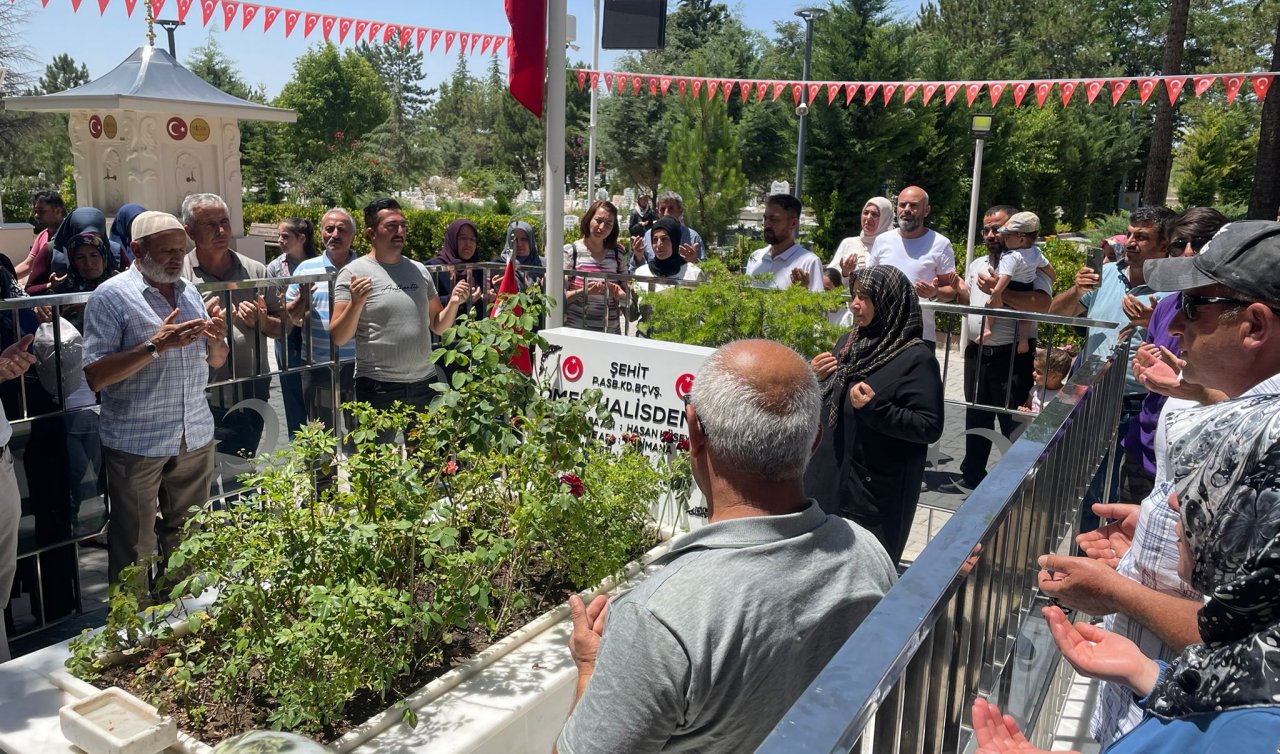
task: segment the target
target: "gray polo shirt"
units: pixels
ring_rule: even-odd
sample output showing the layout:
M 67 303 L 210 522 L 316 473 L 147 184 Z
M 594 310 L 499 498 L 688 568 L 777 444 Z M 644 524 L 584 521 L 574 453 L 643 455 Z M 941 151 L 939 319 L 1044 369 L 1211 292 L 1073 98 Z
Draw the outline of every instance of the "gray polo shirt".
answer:
M 383 264 L 369 254 L 350 261 L 338 274 L 335 283 L 334 302 L 351 301 L 350 287 L 352 276 L 372 277 L 372 290 L 359 317 L 354 337 L 356 348 L 355 375 L 386 382 L 405 383 L 418 382 L 436 375 L 436 367 L 431 358 L 432 349 L 429 325 L 430 302 L 438 298 L 437 289 L 431 275 L 422 264 L 407 257 L 392 265 Z
M 885 551 L 870 533 L 850 521 L 823 513 L 812 500 L 808 508 L 797 514 L 753 517 L 716 522 L 688 535 L 657 563 L 663 568 L 611 603 L 594 673 L 556 744 L 561 754 L 596 752 L 741 752 L 754 750 L 894 582 L 897 575 Z

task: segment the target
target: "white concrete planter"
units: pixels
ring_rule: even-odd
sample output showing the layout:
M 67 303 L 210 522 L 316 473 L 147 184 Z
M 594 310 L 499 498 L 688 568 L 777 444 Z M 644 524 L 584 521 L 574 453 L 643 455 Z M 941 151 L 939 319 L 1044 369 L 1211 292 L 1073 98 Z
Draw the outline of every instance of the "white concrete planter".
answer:
M 156 709 L 117 687 L 110 687 L 64 706 L 60 711 L 61 728 L 65 738 L 89 754 L 156 754 L 177 742 L 177 728 L 172 718 L 160 715 Z
M 402 725 L 399 710 L 384 711 L 330 745 L 337 752 L 373 753 L 416 752 L 435 754 L 544 754 L 550 750 L 567 716 L 576 684 L 576 669 L 566 646 L 571 627 L 567 603 L 541 616 L 410 696 L 407 702 L 420 718 L 416 729 Z M 0 665 L 0 749 L 9 754 L 42 754 L 46 752 L 80 752 L 60 732 L 59 709 L 99 690 L 69 675 L 62 667 L 70 654 L 67 641 Z M 671 540 L 654 548 L 624 571 L 622 587 L 643 577 L 643 568 L 671 548 Z M 168 751 L 207 754 L 212 748 L 180 732 L 177 743 Z M 591 594 L 606 593 L 622 588 L 610 578 Z

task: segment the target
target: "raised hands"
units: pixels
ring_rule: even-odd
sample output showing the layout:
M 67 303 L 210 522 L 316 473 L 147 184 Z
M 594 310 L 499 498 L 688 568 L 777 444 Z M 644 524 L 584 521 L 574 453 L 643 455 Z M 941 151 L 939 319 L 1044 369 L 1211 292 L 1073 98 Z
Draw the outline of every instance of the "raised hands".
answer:
M 855 409 L 861 409 L 866 407 L 874 398 L 876 394 L 874 390 L 865 382 L 859 382 L 851 387 L 849 391 L 849 400 Z
M 1141 509 L 1140 505 L 1115 503 L 1111 504 L 1098 503 L 1092 506 L 1093 512 L 1101 518 L 1116 519 L 1111 523 L 1077 535 L 1076 540 L 1077 544 L 1088 557 L 1115 568 L 1131 545 Z
M 205 332 L 207 320 L 201 317 L 197 317 L 183 322 L 176 322 L 180 312 L 176 307 L 163 321 L 161 327 L 150 339 L 158 352 L 163 352 L 170 349 L 184 347 L 197 341 Z M 223 326 L 225 328 L 225 319 Z
M 34 334 L 27 334 L 17 342 L 11 345 L 0 353 L 0 381 L 8 381 L 22 376 L 37 360 L 34 354 L 28 351 L 34 339 Z
M 977 698 L 972 708 L 972 721 L 977 745 L 976 754 L 1049 754 L 1044 750 L 1033 746 L 1022 733 L 1018 725 L 1012 716 L 1002 714 L 997 706 Z
M 834 372 L 837 366 L 837 361 L 833 354 L 829 352 L 823 352 L 814 357 L 811 362 L 811 367 L 819 380 L 824 380 Z
M 1081 674 L 1099 680 L 1122 684 L 1144 697 L 1152 691 L 1159 676 L 1159 667 L 1156 662 L 1145 656 L 1134 642 L 1120 635 L 1086 622 L 1071 623 L 1059 607 L 1044 607 L 1043 612 L 1055 641 L 1066 660 Z
M 1077 272 L 1074 283 L 1077 289 L 1086 292 L 1097 288 L 1100 282 L 1100 276 L 1090 267 L 1086 265 L 1081 267 Z

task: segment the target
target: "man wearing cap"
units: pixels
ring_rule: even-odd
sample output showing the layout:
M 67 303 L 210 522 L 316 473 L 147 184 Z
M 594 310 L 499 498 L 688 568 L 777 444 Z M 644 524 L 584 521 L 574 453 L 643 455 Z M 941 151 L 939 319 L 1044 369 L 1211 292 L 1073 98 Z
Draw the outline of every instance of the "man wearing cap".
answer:
M 1145 327 L 1154 306 L 1153 292 L 1146 284 L 1142 266 L 1148 261 L 1166 258 L 1170 250 L 1164 225 L 1175 214 L 1166 207 L 1142 207 L 1130 214 L 1124 258 L 1118 262 L 1104 264 L 1101 276 L 1086 265 L 1078 269 L 1073 286 L 1055 297 L 1049 313 L 1073 317 L 1086 316 L 1092 319 L 1134 325 L 1128 328 L 1130 354 L 1136 353 L 1145 336 Z M 1085 494 L 1081 529 L 1091 529 L 1098 522 L 1091 509 L 1092 503 L 1141 500 L 1151 491 L 1152 481 L 1143 469 L 1141 459 L 1125 458 L 1123 443 L 1130 422 L 1140 412 L 1147 389 L 1130 374 L 1126 373 L 1123 402 L 1111 467 L 1103 464 Z M 1084 355 L 1108 357 L 1116 345 L 1121 327 L 1089 328 Z M 1109 467 L 1113 476 L 1110 490 L 1102 490 Z M 1137 307 L 1126 311 L 1126 301 Z
M 1024 404 L 1033 386 L 1035 344 L 1033 339 L 1027 353 L 1018 352 L 1017 320 L 991 317 L 991 335 L 983 337 L 983 316 L 968 315 L 968 341 L 964 356 L 964 390 L 966 402 L 972 404 L 965 411 L 965 455 L 961 465 L 961 477 L 941 487 L 943 492 L 968 493 L 986 477 L 994 429 L 997 419 L 1003 436 L 1010 437 L 1019 423 L 1015 415 L 976 408 L 972 405 L 998 406 L 1013 409 Z M 1000 230 L 1019 211 L 1010 205 L 995 205 L 986 211 L 981 229 L 988 254 L 974 259 L 957 291 L 958 303 L 985 308 L 998 280 L 997 272 L 1007 251 Z M 1038 272 L 1028 291 L 1011 286 L 1003 292 L 1004 305 L 1019 311 L 1043 313 L 1049 309 L 1052 292 L 1051 283 L 1047 275 Z
M 270 371 L 267 338 L 282 337 L 282 301 L 277 289 L 238 290 L 209 295 L 210 300 L 216 297 L 229 312 L 233 322 L 231 355 L 227 363 L 213 370 L 210 375 L 211 383 L 235 379 L 235 384 L 215 388 L 211 391 L 210 404 L 216 423 L 217 452 L 234 456 L 251 456 L 257 453 L 265 422 L 263 414 L 248 406 L 230 410 L 245 401 L 254 400 L 266 402 L 270 395 L 270 377 L 252 379 Z M 195 247 L 183 262 L 183 277 L 195 283 L 224 283 L 268 278 L 265 265 L 231 250 L 232 230 L 227 206 L 222 198 L 213 193 L 187 195 L 182 204 L 182 222 Z
M 1145 265 L 1145 280 L 1154 292 L 1181 292 L 1180 309 L 1169 324 L 1169 331 L 1180 338 L 1182 356 L 1180 376 L 1165 362 L 1174 356 L 1166 351 L 1164 359 L 1144 349 L 1134 362 L 1135 377 L 1147 385 L 1176 385 L 1181 393 L 1207 395 L 1219 390 L 1228 399 L 1280 392 L 1280 272 L 1280 222 L 1247 221 L 1226 225 L 1198 256 L 1153 260 Z M 1088 557 L 1041 556 L 1040 589 L 1066 606 L 1100 616 L 1119 613 L 1142 630 L 1120 631 L 1151 656 L 1162 659 L 1178 654 L 1186 645 L 1202 642 L 1196 617 L 1204 601 L 1177 574 L 1177 515 L 1168 504 L 1167 489 L 1160 489 L 1130 511 L 1107 511 L 1121 519 L 1095 533 L 1082 534 L 1078 539 Z M 1117 698 L 1120 710 L 1095 723 L 1095 735 L 1105 744 L 1121 735 L 1143 717 L 1128 691 L 1103 687 L 1099 704 L 1110 709 Z M 1166 442 L 1187 436 L 1186 414 L 1176 411 L 1166 417 Z M 1155 562 L 1157 558 L 1168 565 L 1162 570 L 1151 569 L 1139 579 L 1127 575 L 1135 561 Z
M 84 372 L 91 389 L 102 394 L 100 429 L 112 508 L 109 523 L 109 581 L 118 582 L 121 570 L 153 552 L 158 545 L 163 562 L 174 549 L 190 509 L 206 501 L 213 465 L 213 420 L 205 395 L 210 368 L 220 367 L 227 360 L 226 325 L 220 306 L 215 300 L 206 307 L 194 285 L 181 276 L 189 239 L 183 225 L 169 213 L 151 211 L 140 214 L 132 224 L 135 265 L 96 288 L 85 309 Z

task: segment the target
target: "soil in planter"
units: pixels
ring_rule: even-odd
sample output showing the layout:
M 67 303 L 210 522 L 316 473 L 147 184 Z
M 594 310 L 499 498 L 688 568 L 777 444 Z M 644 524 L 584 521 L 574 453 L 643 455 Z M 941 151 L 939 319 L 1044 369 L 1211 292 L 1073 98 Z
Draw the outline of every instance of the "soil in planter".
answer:
M 181 730 L 210 745 L 248 730 L 270 728 L 267 717 L 274 705 L 271 699 L 246 692 L 226 701 L 215 699 L 211 680 L 197 677 L 192 688 L 181 694 L 172 684 L 158 684 L 153 681 L 155 674 L 172 674 L 173 669 L 166 657 L 182 645 L 180 639 L 165 643 L 127 663 L 105 669 L 96 685 L 118 686 L 154 705 L 164 714 L 172 715 Z M 344 706 L 344 719 L 324 728 L 323 741 L 333 741 L 401 699 L 468 660 L 504 637 L 490 638 L 485 627 L 471 625 L 465 630 L 453 631 L 454 641 L 445 647 L 442 662 L 424 666 L 408 675 L 383 695 L 368 691 L 359 692 Z M 565 600 L 575 591 L 571 585 L 535 583 L 529 593 L 541 595 L 543 600 L 515 612 L 510 622 L 512 632 Z

